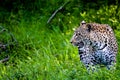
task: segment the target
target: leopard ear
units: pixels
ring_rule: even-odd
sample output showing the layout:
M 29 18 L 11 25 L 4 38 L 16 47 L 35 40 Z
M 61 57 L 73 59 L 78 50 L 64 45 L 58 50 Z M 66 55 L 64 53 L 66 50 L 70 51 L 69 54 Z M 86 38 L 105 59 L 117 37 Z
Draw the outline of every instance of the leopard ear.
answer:
M 92 29 L 91 25 L 89 24 L 85 25 L 87 26 L 87 30 L 89 33 Z
M 79 24 L 82 25 L 86 24 L 86 22 L 84 20 Z

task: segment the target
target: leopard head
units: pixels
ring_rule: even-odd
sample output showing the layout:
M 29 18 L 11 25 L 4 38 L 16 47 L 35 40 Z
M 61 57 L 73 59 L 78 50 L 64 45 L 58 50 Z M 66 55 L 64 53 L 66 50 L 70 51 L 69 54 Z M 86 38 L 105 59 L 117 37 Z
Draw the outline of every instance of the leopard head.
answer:
M 89 24 L 87 24 L 83 21 L 82 21 L 79 28 L 76 29 L 70 41 L 72 45 L 73 44 L 75 46 L 83 47 L 85 45 L 84 41 L 88 40 L 89 39 L 89 35 L 92 29 L 92 26 Z

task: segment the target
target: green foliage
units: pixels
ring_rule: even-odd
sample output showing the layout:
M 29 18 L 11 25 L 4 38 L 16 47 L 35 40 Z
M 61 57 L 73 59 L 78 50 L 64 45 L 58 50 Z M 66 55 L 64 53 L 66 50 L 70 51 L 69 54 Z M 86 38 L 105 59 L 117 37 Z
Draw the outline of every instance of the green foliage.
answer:
M 118 9 L 118 6 L 114 5 L 110 5 L 112 6 L 104 6 L 98 10 L 97 11 L 93 9 L 89 10 L 89 14 L 86 13 L 88 12 L 85 12 L 80 14 L 82 17 L 83 18 L 87 21 L 90 22 L 96 22 L 101 23 L 108 24 L 112 26 L 112 28 L 113 28 L 117 29 L 115 28 L 119 29 L 119 19 L 120 15 L 117 13 L 120 13 L 120 11 L 116 10 Z
M 10 60 L 4 64 L 5 63 L 0 63 L 0 80 L 54 80 L 119 80 L 120 76 L 120 59 L 119 61 L 120 55 L 120 49 L 117 56 L 117 61 L 116 70 L 114 71 L 110 71 L 105 68 L 100 68 L 97 72 L 89 74 L 88 73 L 85 68 L 83 64 L 79 61 L 79 57 L 77 48 L 72 46 L 69 42 L 71 37 L 73 34 L 75 28 L 79 26 L 80 21 L 84 20 L 87 22 L 92 22 L 103 23 L 108 24 L 113 27 L 116 36 L 118 41 L 119 46 L 120 44 L 120 34 L 119 30 L 120 30 L 119 26 L 120 28 L 119 20 L 120 22 L 120 17 L 119 13 L 120 13 L 118 5 L 109 5 L 111 4 L 108 0 L 102 1 L 99 0 L 94 3 L 90 1 L 89 0 L 90 3 L 87 3 L 80 0 L 74 1 L 76 0 L 70 0 L 69 4 L 66 5 L 62 10 L 58 12 L 54 18 L 52 20 L 50 24 L 46 24 L 48 19 L 54 11 L 60 7 L 66 0 L 59 1 L 53 0 L 49 1 L 41 0 L 36 0 L 36 2 L 33 1 L 33 4 L 27 4 L 28 0 L 26 1 L 22 1 L 25 2 L 21 5 L 18 5 L 19 1 L 19 0 L 15 2 L 14 6 L 16 6 L 18 10 L 19 11 L 15 11 L 9 12 L 4 11 L 0 12 L 0 17 L 2 17 L 3 21 L 1 19 L 0 24 L 2 26 L 3 26 L 13 33 L 18 42 L 18 45 L 12 49 L 11 50 L 11 51 L 6 54 L 10 56 Z M 3 36 L 4 35 L 0 34 L 1 38 L 0 40 L 8 41 L 10 37 L 7 37 L 7 34 Z M 96 3 L 101 4 L 103 5 L 96 8 L 93 7 L 98 6 Z M 90 4 L 95 4 L 93 5 L 89 8 Z M 3 15 L 8 15 L 5 17 L 1 16 Z M 106 4 L 102 4 L 104 3 L 102 2 L 106 2 Z M 2 55 L 6 52 L 4 52 L 0 55 Z M 28 8 L 25 10 L 23 9 Z M 31 3 L 32 0 L 30 0 Z

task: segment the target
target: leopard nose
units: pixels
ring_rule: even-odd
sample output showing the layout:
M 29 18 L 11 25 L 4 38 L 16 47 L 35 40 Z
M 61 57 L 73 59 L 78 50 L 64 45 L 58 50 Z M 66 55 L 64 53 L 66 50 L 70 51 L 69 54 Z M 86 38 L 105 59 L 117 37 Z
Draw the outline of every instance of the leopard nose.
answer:
M 70 41 L 71 45 L 74 41 L 72 38 Z
M 71 40 L 70 42 L 72 45 L 75 41 L 76 40 Z

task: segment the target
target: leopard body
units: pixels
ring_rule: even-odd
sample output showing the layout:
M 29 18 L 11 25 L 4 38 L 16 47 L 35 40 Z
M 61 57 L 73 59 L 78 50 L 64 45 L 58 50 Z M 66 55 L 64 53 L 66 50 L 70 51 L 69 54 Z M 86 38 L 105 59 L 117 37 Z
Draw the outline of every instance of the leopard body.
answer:
M 101 66 L 101 64 L 105 66 L 109 69 L 113 66 L 115 66 L 116 62 L 116 57 L 118 49 L 118 47 L 116 39 L 113 31 L 111 27 L 107 24 L 90 23 L 85 23 L 84 21 L 82 22 L 81 23 L 80 27 L 77 28 L 74 33 L 71 39 L 71 43 L 76 46 L 78 47 L 79 55 L 80 55 L 80 59 L 84 64 L 88 70 L 92 67 L 89 66 L 94 66 L 100 64 Z

